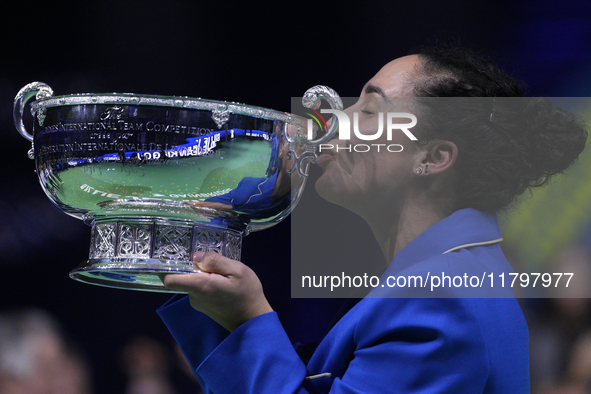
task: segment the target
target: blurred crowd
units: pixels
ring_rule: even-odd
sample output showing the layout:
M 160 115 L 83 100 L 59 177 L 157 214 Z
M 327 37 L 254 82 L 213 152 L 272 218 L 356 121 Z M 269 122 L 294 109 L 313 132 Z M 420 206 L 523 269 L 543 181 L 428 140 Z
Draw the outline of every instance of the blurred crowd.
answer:
M 521 300 L 530 331 L 530 365 L 532 389 L 532 394 L 578 394 L 591 393 L 591 300 L 590 296 L 591 286 L 591 252 L 583 246 L 570 245 L 555 256 L 547 272 L 573 272 L 577 280 L 572 282 L 574 286 L 552 288 L 551 298 L 525 298 Z
M 0 394 L 31 394 L 36 393 L 59 394 L 92 394 L 91 379 L 87 364 L 82 354 L 67 342 L 60 333 L 58 326 L 54 318 L 46 312 L 39 310 L 21 310 L 5 313 L 0 316 Z
M 87 359 L 88 355 L 63 335 L 56 319 L 46 311 L 34 309 L 21 309 L 0 314 L 0 394 L 98 394 L 93 382 L 101 377 L 95 376 Z M 129 339 L 118 353 L 113 355 L 113 362 L 118 364 L 125 381 L 120 388 L 114 388 L 108 393 L 137 394 L 167 394 L 198 393 L 202 392 L 188 365 L 177 348 L 166 346 L 163 341 L 147 336 L 139 335 Z M 176 368 L 190 377 L 182 380 L 182 387 L 170 377 L 171 368 Z

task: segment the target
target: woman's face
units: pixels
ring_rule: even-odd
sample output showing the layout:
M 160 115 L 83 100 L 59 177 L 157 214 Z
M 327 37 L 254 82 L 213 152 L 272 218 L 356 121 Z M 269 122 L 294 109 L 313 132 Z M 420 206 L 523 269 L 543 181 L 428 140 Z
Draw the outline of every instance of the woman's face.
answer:
M 386 113 L 391 112 L 411 112 L 406 105 L 409 99 L 394 99 L 392 98 L 409 97 L 412 86 L 410 81 L 412 72 L 420 65 L 417 55 L 397 59 L 384 66 L 364 87 L 357 103 L 345 110 L 351 122 L 351 140 L 340 140 L 337 135 L 331 142 L 335 149 L 322 150 L 317 163 L 325 171 L 316 183 L 316 190 L 323 198 L 360 214 L 365 210 L 386 204 L 393 209 L 396 204 L 404 200 L 404 195 L 409 192 L 409 186 L 418 179 L 413 170 L 421 164 L 420 147 L 400 130 L 392 130 L 391 139 L 387 138 L 387 122 Z M 380 138 L 372 141 L 359 139 L 353 131 L 354 113 L 358 114 L 359 131 L 365 135 L 374 135 L 378 129 L 380 112 L 383 120 L 383 131 Z M 392 123 L 409 123 L 410 119 L 397 119 Z

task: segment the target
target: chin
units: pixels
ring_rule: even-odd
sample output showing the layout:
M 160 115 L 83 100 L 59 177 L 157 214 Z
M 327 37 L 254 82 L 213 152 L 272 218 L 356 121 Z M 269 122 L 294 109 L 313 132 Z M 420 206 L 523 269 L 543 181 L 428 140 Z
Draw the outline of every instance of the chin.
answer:
M 325 173 L 323 173 L 323 175 L 319 177 L 316 181 L 314 185 L 316 191 L 322 198 L 327 199 L 328 196 L 330 191 L 330 186 L 327 185 L 330 183 Z
M 344 191 L 338 187 L 338 183 L 334 181 L 330 175 L 325 173 L 315 182 L 315 189 L 319 196 L 324 199 L 334 204 L 341 205 L 342 199 L 344 195 Z

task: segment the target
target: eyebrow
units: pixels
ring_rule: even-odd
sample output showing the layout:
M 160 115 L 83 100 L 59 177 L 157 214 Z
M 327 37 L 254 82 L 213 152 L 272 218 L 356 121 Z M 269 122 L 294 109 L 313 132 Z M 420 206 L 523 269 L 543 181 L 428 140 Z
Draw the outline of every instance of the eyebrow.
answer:
M 367 85 L 365 89 L 365 94 L 370 94 L 374 93 L 378 94 L 388 102 L 390 102 L 390 101 L 383 90 L 379 87 L 374 85 L 369 84 L 371 85 Z

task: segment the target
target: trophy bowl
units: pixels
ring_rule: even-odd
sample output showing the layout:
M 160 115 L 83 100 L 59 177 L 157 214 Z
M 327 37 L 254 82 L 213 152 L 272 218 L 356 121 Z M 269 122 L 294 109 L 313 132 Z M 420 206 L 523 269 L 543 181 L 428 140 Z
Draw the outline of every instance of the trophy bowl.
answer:
M 309 163 L 316 160 L 316 146 L 332 137 L 337 128 L 336 121 L 325 134 L 316 139 L 300 116 L 250 105 L 193 98 L 119 93 L 54 96 L 51 87 L 41 82 L 34 82 L 22 88 L 14 100 L 14 119 L 17 130 L 34 144 L 28 156 L 35 160 L 36 171 L 42 188 L 50 200 L 61 210 L 91 226 L 90 257 L 69 273 L 70 277 L 81 282 L 117 288 L 161 292 L 171 292 L 163 286 L 158 273 L 198 273 L 190 260 L 195 251 L 214 251 L 235 260 L 240 260 L 242 237 L 251 232 L 269 228 L 284 219 L 298 202 L 305 184 Z M 342 109 L 342 103 L 335 91 L 323 86 L 316 86 L 307 91 L 302 99 L 304 107 L 318 109 L 323 98 L 335 109 Z M 24 108 L 34 98 L 30 105 L 33 118 L 32 134 L 28 132 L 23 121 Z

